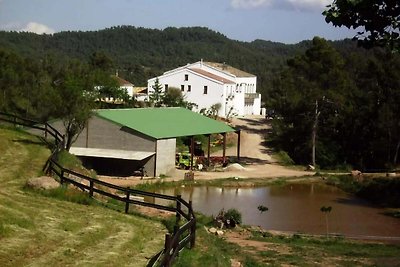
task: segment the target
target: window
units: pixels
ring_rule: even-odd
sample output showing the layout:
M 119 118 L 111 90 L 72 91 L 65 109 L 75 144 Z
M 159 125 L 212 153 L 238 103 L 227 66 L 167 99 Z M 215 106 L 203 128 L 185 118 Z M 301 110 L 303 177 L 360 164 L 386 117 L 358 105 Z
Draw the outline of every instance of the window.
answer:
M 207 94 L 208 92 L 208 86 L 204 86 L 204 90 L 203 94 Z
M 186 81 L 188 81 L 188 74 L 185 74 L 184 79 Z
M 184 89 L 184 85 L 181 85 L 181 90 L 183 93 Z
M 187 92 L 191 92 L 191 85 L 188 85 L 188 87 Z
M 168 90 L 168 84 L 165 84 L 164 87 L 166 93 Z

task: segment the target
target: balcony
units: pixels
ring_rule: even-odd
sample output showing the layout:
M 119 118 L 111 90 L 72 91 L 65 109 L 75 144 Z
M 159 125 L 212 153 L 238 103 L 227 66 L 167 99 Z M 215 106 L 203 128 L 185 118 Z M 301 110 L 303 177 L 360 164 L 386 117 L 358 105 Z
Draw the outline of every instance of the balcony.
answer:
M 255 102 L 255 100 L 260 98 L 262 96 L 258 93 L 245 93 L 245 100 L 244 98 L 245 105 L 253 105 Z

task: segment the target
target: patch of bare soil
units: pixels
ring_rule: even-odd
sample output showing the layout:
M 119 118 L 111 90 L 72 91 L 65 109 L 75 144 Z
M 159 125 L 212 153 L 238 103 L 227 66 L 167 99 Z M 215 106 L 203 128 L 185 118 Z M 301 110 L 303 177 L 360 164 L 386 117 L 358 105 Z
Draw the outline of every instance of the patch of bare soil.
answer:
M 276 244 L 272 243 L 253 240 L 250 240 L 251 234 L 248 230 L 244 229 L 239 230 L 227 231 L 224 235 L 227 241 L 238 245 L 248 252 L 255 255 L 259 252 L 266 251 L 274 251 L 280 254 L 290 254 L 290 248 L 282 244 Z
M 167 211 L 160 210 L 153 208 L 136 205 L 135 206 L 133 209 L 134 211 L 145 215 L 150 217 L 167 218 L 171 216 L 175 215 L 175 213 Z

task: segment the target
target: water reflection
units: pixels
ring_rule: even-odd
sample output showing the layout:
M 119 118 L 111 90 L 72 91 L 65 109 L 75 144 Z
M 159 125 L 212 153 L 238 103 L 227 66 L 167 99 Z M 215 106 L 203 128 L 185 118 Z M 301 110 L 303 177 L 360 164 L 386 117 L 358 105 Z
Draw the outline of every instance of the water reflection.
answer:
M 383 210 L 363 200 L 348 194 L 334 187 L 318 184 L 292 184 L 284 186 L 277 186 L 253 188 L 225 188 L 205 186 L 201 187 L 189 187 L 160 190 L 159 193 L 166 194 L 181 194 L 184 199 L 193 201 L 193 206 L 195 210 L 208 215 L 215 215 L 222 209 L 236 208 L 242 213 L 243 224 L 258 225 L 266 229 L 286 231 L 293 231 L 317 234 L 324 234 L 326 230 L 324 214 L 319 210 L 323 206 L 331 206 L 332 210 L 329 215 L 329 224 L 330 232 L 348 235 L 389 236 L 400 236 L 400 220 L 382 215 Z M 269 210 L 261 214 L 256 208 L 260 205 L 266 206 Z

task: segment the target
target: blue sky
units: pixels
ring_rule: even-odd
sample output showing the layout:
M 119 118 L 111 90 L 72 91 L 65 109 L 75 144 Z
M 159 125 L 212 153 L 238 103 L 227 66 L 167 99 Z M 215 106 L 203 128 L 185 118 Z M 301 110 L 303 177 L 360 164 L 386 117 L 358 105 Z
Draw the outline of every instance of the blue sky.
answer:
M 170 26 L 175 27 L 204 26 L 219 32 L 232 39 L 244 41 L 252 41 L 256 39 L 261 39 L 287 43 L 295 43 L 307 39 L 311 39 L 315 36 L 320 36 L 331 40 L 335 40 L 353 36 L 354 32 L 344 29 L 336 28 L 326 23 L 321 13 L 326 5 L 333 0 L 0 0 L 0 30 L 15 31 L 30 31 L 38 33 L 51 33 L 70 30 L 75 31 L 97 30 L 119 25 L 131 25 L 139 27 L 163 29 Z

